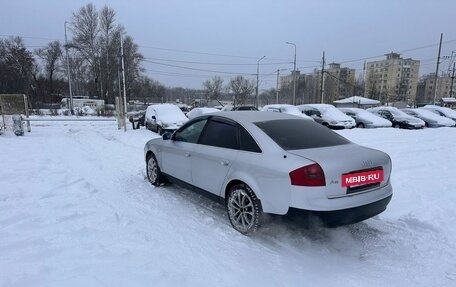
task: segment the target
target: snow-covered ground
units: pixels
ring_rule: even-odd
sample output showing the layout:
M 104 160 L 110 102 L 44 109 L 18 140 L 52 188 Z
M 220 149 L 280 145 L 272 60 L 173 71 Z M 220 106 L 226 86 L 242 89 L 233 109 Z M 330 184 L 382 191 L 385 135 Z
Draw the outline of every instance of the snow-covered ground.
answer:
M 146 180 L 143 156 L 144 142 L 158 135 L 144 129 L 124 132 L 117 129 L 116 122 L 33 122 L 31 132 L 20 138 L 8 131 L 0 137 L 0 286 L 317 286 L 456 286 L 456 155 L 456 128 L 427 129 L 414 131 L 391 129 L 355 129 L 338 132 L 354 142 L 385 151 L 392 157 L 394 197 L 387 210 L 378 216 L 358 224 L 331 229 L 320 227 L 306 227 L 277 217 L 253 236 L 246 238 L 231 228 L 222 205 L 187 190 L 174 186 L 153 188 Z

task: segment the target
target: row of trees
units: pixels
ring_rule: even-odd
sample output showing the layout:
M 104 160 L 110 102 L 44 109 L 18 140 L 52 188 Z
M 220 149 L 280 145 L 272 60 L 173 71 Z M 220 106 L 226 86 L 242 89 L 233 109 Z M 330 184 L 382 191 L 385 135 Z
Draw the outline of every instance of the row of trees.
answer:
M 145 58 L 139 51 L 139 47 L 126 32 L 124 27 L 116 22 L 116 14 L 114 10 L 107 6 L 98 11 L 93 4 L 87 4 L 72 15 L 68 28 L 72 33 L 67 45 L 58 41 L 52 41 L 43 47 L 32 51 L 27 48 L 22 38 L 18 37 L 11 37 L 0 40 L 0 93 L 23 93 L 29 95 L 32 105 L 38 107 L 44 103 L 58 103 L 61 98 L 69 95 L 67 62 L 65 56 L 68 51 L 73 95 L 104 99 L 106 103 L 114 103 L 115 99 L 122 91 L 121 86 L 120 43 L 122 34 L 123 38 L 126 85 L 127 96 L 131 95 L 130 99 L 137 97 L 147 102 L 157 101 L 165 96 L 166 90 L 164 86 L 144 75 L 141 61 Z
M 225 87 L 223 84 L 223 80 L 220 76 L 216 76 L 203 82 L 204 91 L 204 95 L 207 100 L 218 100 L 222 98 L 222 94 L 229 93 L 233 100 L 236 105 L 241 105 L 246 104 L 249 99 L 254 94 L 255 90 L 255 86 L 253 80 L 249 80 L 242 76 L 238 75 L 231 79 Z

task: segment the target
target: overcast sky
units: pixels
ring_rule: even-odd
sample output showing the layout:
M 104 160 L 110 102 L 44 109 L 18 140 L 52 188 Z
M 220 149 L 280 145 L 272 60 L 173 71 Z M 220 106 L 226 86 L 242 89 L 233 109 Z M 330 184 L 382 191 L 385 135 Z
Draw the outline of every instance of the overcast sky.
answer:
M 442 56 L 449 56 L 456 48 L 456 0 L 415 1 L 395 0 L 373 1 L 363 0 L 314 0 L 310 1 L 296 0 L 269 1 L 265 0 L 222 0 L 110 1 L 73 1 L 0 0 L 0 36 L 13 35 L 22 36 L 30 49 L 45 45 L 53 39 L 64 41 L 64 21 L 70 21 L 72 13 L 88 3 L 92 3 L 100 10 L 105 4 L 116 10 L 118 23 L 122 24 L 140 47 L 140 51 L 148 60 L 156 63 L 144 62 L 143 66 L 149 76 L 167 86 L 175 87 L 200 88 L 203 81 L 215 75 L 221 76 L 227 81 L 236 74 L 242 74 L 253 79 L 257 68 L 257 60 L 266 55 L 260 62 L 261 89 L 274 87 L 276 82 L 275 70 L 282 69 L 282 74 L 289 73 L 293 66 L 294 47 L 284 42 L 296 43 L 297 50 L 297 67 L 303 73 L 308 73 L 321 64 L 322 51 L 326 53 L 327 63 L 336 62 L 361 72 L 365 57 L 369 61 L 383 59 L 383 54 L 393 51 L 401 53 L 403 57 L 421 60 L 420 74 L 434 72 L 436 63 L 440 33 L 444 34 L 443 39 Z M 442 60 L 440 71 L 448 70 L 448 60 Z

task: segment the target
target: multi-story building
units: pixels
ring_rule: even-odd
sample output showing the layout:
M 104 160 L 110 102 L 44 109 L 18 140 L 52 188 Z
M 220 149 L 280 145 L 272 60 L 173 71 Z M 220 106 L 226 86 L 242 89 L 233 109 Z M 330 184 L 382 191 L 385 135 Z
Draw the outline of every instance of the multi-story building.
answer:
M 437 103 L 443 98 L 452 97 L 451 92 L 451 86 L 452 78 L 448 76 L 442 76 L 437 78 L 437 90 L 435 90 L 435 73 L 434 73 L 423 76 L 418 85 L 417 95 L 416 100 L 417 105 L 421 105 L 430 104 L 434 103 L 434 96 Z M 456 93 L 453 91 L 453 95 Z
M 393 53 L 386 54 L 386 59 L 384 60 L 371 62 L 366 63 L 365 94 L 368 97 L 382 101 L 385 103 L 390 102 L 407 102 L 412 104 L 416 102 L 416 98 L 420 61 L 409 58 L 405 59 L 399 56 L 400 54 L 391 52 Z
M 326 103 L 331 103 L 337 100 L 353 96 L 355 84 L 355 69 L 346 68 L 346 67 L 341 68 L 341 65 L 337 63 L 331 63 L 326 70 L 324 89 L 324 98 Z
M 324 103 L 331 103 L 336 100 L 352 96 L 354 92 L 355 78 L 355 70 L 353 69 L 341 67 L 340 64 L 335 63 L 331 63 L 328 69 L 325 70 L 325 78 L 323 99 Z M 296 71 L 296 104 L 313 103 L 321 103 L 321 70 L 316 69 L 311 73 L 305 74 L 301 74 L 300 71 Z M 290 98 L 293 90 L 293 81 L 295 74 L 292 72 L 291 74 L 280 77 L 280 89 L 283 94 L 283 99 L 287 100 L 288 103 L 291 103 Z

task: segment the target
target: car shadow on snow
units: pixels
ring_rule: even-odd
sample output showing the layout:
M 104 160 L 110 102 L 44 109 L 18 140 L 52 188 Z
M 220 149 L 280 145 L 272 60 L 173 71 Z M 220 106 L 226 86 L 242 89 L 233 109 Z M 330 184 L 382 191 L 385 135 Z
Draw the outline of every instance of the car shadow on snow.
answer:
M 253 234 L 248 237 L 256 242 L 269 247 L 280 246 L 284 245 L 299 249 L 318 246 L 333 252 L 362 255 L 373 246 L 378 247 L 386 246 L 382 237 L 388 232 L 384 222 L 378 219 L 378 216 L 359 223 L 337 227 L 326 227 L 318 218 L 297 212 L 294 212 L 283 216 L 279 215 L 264 214 L 262 226 Z M 172 184 L 159 187 L 164 189 L 171 194 L 180 198 L 187 202 L 191 203 L 198 212 L 198 215 L 214 217 L 214 223 L 224 229 L 228 230 L 227 237 L 231 234 L 237 236 L 239 235 L 230 225 L 223 199 L 218 199 L 212 195 L 183 188 Z

